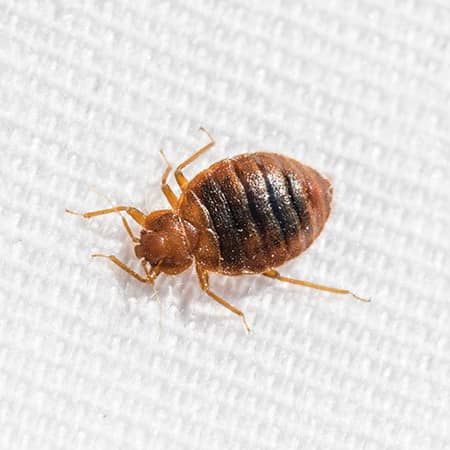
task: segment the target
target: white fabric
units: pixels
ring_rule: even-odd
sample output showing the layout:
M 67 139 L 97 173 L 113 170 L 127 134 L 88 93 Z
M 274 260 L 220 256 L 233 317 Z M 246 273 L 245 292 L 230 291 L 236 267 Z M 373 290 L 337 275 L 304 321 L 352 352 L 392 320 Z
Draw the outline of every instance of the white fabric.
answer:
M 255 1 L 247 2 L 210 0 L 150 2 L 112 1 L 0 1 L 1 272 L 0 325 L 0 449 L 419 449 L 450 449 L 449 229 L 450 113 L 450 5 L 444 0 Z M 140 285 L 106 260 L 89 260 L 92 252 L 114 253 L 139 271 L 128 236 L 116 214 L 88 220 L 64 214 L 65 207 L 86 211 L 110 206 L 110 202 L 92 191 L 92 185 L 116 204 L 130 204 L 148 211 L 168 205 L 158 187 L 164 166 L 158 151 L 162 146 L 171 162 L 179 163 L 208 140 L 197 128 L 204 125 L 216 139 L 218 145 L 185 172 L 189 177 L 225 156 L 262 149 L 293 156 L 332 177 L 335 193 L 333 213 L 322 235 L 306 254 L 281 268 L 283 274 L 351 290 L 373 298 L 371 303 L 276 282 L 262 277 L 210 277 L 213 289 L 245 312 L 254 333 L 247 337 L 239 319 L 201 293 L 193 271 L 158 280 L 163 320 L 149 286 Z

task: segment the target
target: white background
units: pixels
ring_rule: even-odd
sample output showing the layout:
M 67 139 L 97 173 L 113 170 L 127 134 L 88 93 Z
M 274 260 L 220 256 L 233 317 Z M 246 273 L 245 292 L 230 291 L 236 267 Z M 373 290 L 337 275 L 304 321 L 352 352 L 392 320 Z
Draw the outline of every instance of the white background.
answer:
M 449 412 L 450 393 L 449 274 L 450 182 L 450 5 L 444 0 L 257 1 L 33 1 L 0 0 L 0 231 L 0 449 L 450 449 Z M 178 277 L 161 277 L 157 285 L 162 302 L 162 322 L 150 288 L 139 284 L 106 261 L 89 259 L 90 252 L 114 253 L 137 268 L 130 243 L 117 215 L 88 220 L 64 214 L 64 207 L 85 210 L 108 207 L 110 202 L 94 193 L 92 187 L 116 203 L 134 205 L 147 211 L 167 206 L 158 186 L 164 165 L 157 151 L 162 146 L 173 163 L 180 162 L 207 141 L 197 127 L 208 127 L 218 145 L 186 172 L 190 176 L 224 156 L 262 149 L 291 155 L 331 177 L 335 189 L 334 209 L 322 235 L 307 253 L 280 269 L 284 274 L 348 289 L 372 298 L 371 304 L 256 277 L 211 277 L 212 288 L 246 312 L 254 333 L 246 336 L 240 320 L 202 294 L 192 270 Z

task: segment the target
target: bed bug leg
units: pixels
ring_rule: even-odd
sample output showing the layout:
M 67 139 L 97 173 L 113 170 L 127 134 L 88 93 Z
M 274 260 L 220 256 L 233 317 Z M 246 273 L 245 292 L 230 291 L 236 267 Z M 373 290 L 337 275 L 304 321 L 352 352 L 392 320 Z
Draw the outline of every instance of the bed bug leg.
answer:
M 143 277 L 127 266 L 114 255 L 96 254 L 92 254 L 91 257 L 100 257 L 108 259 L 118 266 L 130 275 L 139 281 L 145 283 L 149 283 L 154 285 L 156 279 L 160 273 L 159 266 L 154 267 L 149 270 L 144 260 L 141 261 L 142 266 L 147 277 Z
M 248 334 L 249 334 L 251 330 L 246 320 L 244 313 L 211 291 L 209 287 L 209 279 L 207 271 L 203 270 L 199 265 L 196 265 L 196 269 L 200 285 L 202 290 L 206 292 L 208 296 L 209 296 L 229 310 L 234 313 L 241 317 L 244 326 Z
M 145 278 L 140 275 L 127 266 L 115 256 L 113 255 L 95 254 L 90 255 L 93 257 L 100 257 L 108 259 L 118 266 L 123 270 L 136 279 L 141 282 L 146 283 L 152 283 L 153 285 L 154 280 L 149 278 L 150 277 Z
M 190 157 L 179 165 L 177 167 L 175 171 L 175 177 L 178 184 L 183 192 L 185 191 L 188 183 L 188 181 L 184 175 L 183 175 L 182 171 L 186 166 L 190 164 L 209 149 L 215 145 L 215 141 L 208 131 L 205 128 L 201 127 L 200 128 L 201 131 L 205 132 L 210 139 L 209 143 L 196 152 Z
M 145 226 L 145 219 L 146 217 L 144 213 L 133 207 L 125 206 L 119 206 L 111 208 L 105 209 L 84 213 L 73 211 L 65 208 L 65 212 L 76 215 L 80 215 L 86 218 L 90 218 L 96 216 L 112 213 L 123 211 L 132 217 L 137 223 L 143 227 Z M 129 226 L 124 224 L 128 232 Z
M 167 166 L 162 176 L 161 183 L 161 188 L 169 203 L 174 210 L 177 206 L 179 200 L 167 182 L 167 179 L 172 169 L 172 167 L 167 158 L 163 150 L 160 148 L 160 153 L 165 162 Z
M 263 275 L 272 278 L 285 282 L 312 288 L 316 289 L 330 292 L 338 294 L 351 295 L 356 299 L 360 301 L 366 302 L 370 302 L 370 299 L 368 299 L 358 296 L 350 291 L 321 285 L 309 282 L 286 277 L 280 275 L 279 272 L 273 269 L 271 269 L 263 273 Z

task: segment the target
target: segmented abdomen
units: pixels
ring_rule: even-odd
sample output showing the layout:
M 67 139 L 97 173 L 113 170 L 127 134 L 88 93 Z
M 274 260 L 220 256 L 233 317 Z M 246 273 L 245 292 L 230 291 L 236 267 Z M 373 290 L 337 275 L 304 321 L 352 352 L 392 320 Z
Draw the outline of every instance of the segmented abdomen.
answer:
M 182 218 L 191 222 L 199 231 L 200 239 L 194 251 L 195 258 L 209 270 L 230 274 L 257 273 L 280 265 L 304 251 L 320 233 L 329 214 L 332 193 L 330 183 L 313 169 L 294 160 L 278 154 L 261 152 L 252 154 L 246 154 L 218 162 L 196 176 L 189 184 L 180 206 L 180 214 Z

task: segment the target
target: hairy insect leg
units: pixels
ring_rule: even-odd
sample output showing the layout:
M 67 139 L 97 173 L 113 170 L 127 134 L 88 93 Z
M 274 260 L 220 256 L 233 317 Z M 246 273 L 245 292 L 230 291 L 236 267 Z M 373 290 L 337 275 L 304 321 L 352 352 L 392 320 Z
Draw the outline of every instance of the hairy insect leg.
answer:
M 169 203 L 174 210 L 178 206 L 178 199 L 177 197 L 167 182 L 167 179 L 172 169 L 172 167 L 165 155 L 163 150 L 161 148 L 160 153 L 166 163 L 167 166 L 162 176 L 161 183 L 161 188 Z
M 154 281 L 155 280 L 148 278 L 150 277 L 145 278 L 140 275 L 126 265 L 115 256 L 113 255 L 95 254 L 90 255 L 93 257 L 100 257 L 108 259 L 118 266 L 123 270 L 136 279 L 141 282 L 146 283 L 153 283 Z
M 188 181 L 184 175 L 183 176 L 182 170 L 200 156 L 213 146 L 215 145 L 215 141 L 210 134 L 205 128 L 201 127 L 200 126 L 200 130 L 206 133 L 209 138 L 211 142 L 206 145 L 196 152 L 190 157 L 179 165 L 178 166 L 175 171 L 175 176 L 176 180 L 182 191 L 185 191 L 188 183 Z
M 339 289 L 309 282 L 286 277 L 280 275 L 279 272 L 273 269 L 271 269 L 263 273 L 263 275 L 272 278 L 282 281 L 298 285 L 312 288 L 324 291 L 326 291 L 338 294 L 351 295 L 357 300 L 365 302 L 369 302 L 371 300 L 358 296 L 355 294 L 348 290 Z
M 71 214 L 80 215 L 86 218 L 90 218 L 96 216 L 118 212 L 124 211 L 131 217 L 140 225 L 144 228 L 145 222 L 145 214 L 133 207 L 125 206 L 118 206 L 116 207 L 110 208 L 94 211 L 84 213 L 78 212 L 73 211 L 68 209 L 65 210 L 66 212 Z M 128 222 L 125 226 L 125 221 L 124 223 L 125 227 L 132 237 L 131 230 L 128 225 Z
M 244 313 L 220 297 L 210 290 L 209 285 L 209 280 L 208 273 L 197 264 L 196 269 L 200 286 L 202 290 L 206 292 L 209 296 L 229 310 L 234 313 L 241 317 L 242 321 L 247 333 L 250 333 L 250 329 L 246 320 Z

